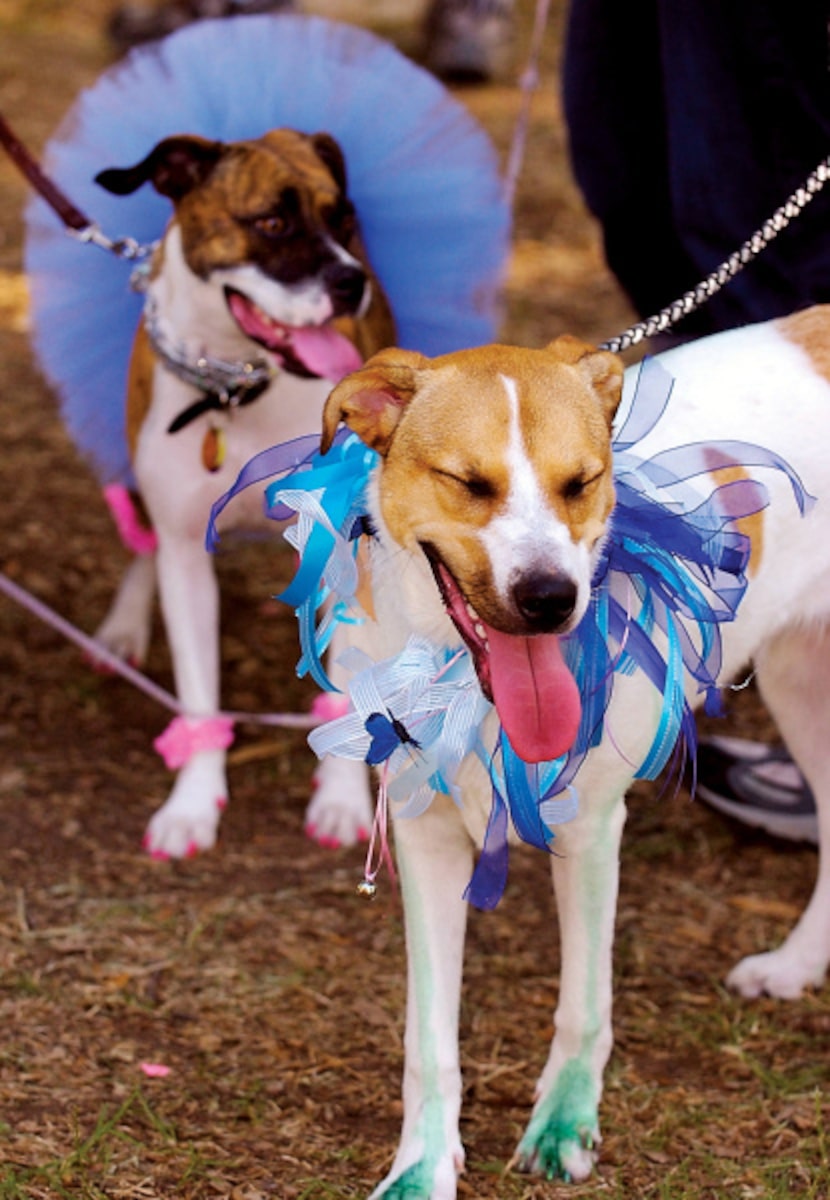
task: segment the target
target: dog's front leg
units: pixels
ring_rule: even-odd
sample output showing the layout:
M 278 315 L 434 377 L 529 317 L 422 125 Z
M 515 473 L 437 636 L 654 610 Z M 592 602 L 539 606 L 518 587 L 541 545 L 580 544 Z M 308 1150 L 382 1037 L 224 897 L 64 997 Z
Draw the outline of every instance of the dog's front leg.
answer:
M 414 819 L 400 819 L 396 824 L 396 844 L 405 908 L 408 975 L 403 1094 L 404 1118 L 400 1145 L 390 1173 L 372 1195 L 375 1200 L 456 1200 L 457 1178 L 463 1167 L 464 1156 L 459 1129 L 461 1082 L 458 1043 L 458 1019 L 467 905 L 463 895 L 472 870 L 472 842 L 451 799 L 438 794 L 427 812 Z
M 547 1063 L 538 1083 L 534 1110 L 516 1155 L 518 1169 L 573 1181 L 587 1179 L 595 1165 L 599 1140 L 598 1110 L 602 1089 L 603 1072 L 612 1047 L 612 950 L 619 872 L 619 847 L 625 819 L 624 791 L 629 777 L 610 794 L 607 783 L 599 785 L 589 760 L 580 776 L 581 813 L 571 822 L 557 829 L 552 866 L 561 936 L 561 970 L 559 1000 L 555 1016 L 555 1035 Z
M 214 717 L 219 707 L 219 590 L 210 556 L 198 540 L 173 536 L 160 528 L 157 562 L 160 597 L 173 664 L 177 695 L 187 718 L 192 719 L 193 746 L 184 746 L 179 759 L 182 765 L 169 798 L 150 820 L 145 840 L 146 849 L 158 857 L 182 857 L 213 846 L 222 810 L 227 803 L 226 752 L 220 745 L 205 746 L 211 739 L 199 739 L 200 719 Z M 187 741 L 187 723 L 178 725 Z

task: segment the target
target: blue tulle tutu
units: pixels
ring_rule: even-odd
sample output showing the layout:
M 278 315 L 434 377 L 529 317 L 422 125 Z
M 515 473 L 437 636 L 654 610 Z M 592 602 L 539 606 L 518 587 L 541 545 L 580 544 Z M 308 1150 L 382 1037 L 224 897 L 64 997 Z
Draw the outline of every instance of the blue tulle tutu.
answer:
M 221 140 L 250 139 L 278 126 L 331 133 L 345 150 L 351 197 L 357 208 L 368 254 L 395 311 L 399 345 L 433 355 L 494 339 L 498 296 L 509 239 L 509 208 L 491 142 L 467 111 L 440 83 L 385 42 L 364 30 L 312 17 L 280 15 L 197 22 L 152 47 L 140 47 L 83 92 L 47 149 L 44 166 L 70 199 L 111 237 L 126 235 L 146 243 L 160 237 L 171 210 L 168 202 L 147 185 L 128 198 L 112 196 L 93 182 L 100 169 L 137 163 L 163 136 L 189 132 Z M 123 416 L 127 362 L 143 300 L 129 289 L 130 264 L 67 236 L 52 210 L 37 198 L 28 207 L 25 265 L 30 280 L 34 345 L 43 369 L 60 396 L 68 431 L 103 483 L 130 480 Z

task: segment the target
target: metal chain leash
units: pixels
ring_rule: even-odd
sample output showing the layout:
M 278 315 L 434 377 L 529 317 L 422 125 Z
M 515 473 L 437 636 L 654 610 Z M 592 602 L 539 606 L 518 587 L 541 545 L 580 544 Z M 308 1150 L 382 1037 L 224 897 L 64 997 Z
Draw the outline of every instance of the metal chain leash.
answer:
M 601 343 L 601 348 L 617 353 L 636 345 L 644 339 L 666 331 L 682 318 L 694 311 L 719 291 L 774 240 L 822 189 L 830 177 L 830 155 L 811 174 L 802 187 L 798 188 L 742 246 L 692 289 L 658 313 L 631 326 L 618 336 Z

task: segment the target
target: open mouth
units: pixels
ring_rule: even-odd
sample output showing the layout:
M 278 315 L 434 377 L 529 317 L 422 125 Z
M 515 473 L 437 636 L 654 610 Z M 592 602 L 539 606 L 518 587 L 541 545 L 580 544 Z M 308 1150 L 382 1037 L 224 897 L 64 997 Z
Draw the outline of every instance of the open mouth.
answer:
M 578 687 L 564 660 L 559 634 L 518 635 L 503 632 L 486 623 L 467 601 L 454 577 L 433 547 L 423 545 L 446 610 L 471 655 L 482 691 L 495 706 L 504 730 L 515 752 L 527 763 L 555 760 L 567 752 L 576 741 L 582 709 Z
M 274 319 L 242 292 L 226 286 L 225 295 L 229 311 L 242 332 L 275 355 L 285 371 L 303 378 L 323 378 L 335 382 L 362 366 L 362 359 L 354 345 L 329 324 L 293 326 Z

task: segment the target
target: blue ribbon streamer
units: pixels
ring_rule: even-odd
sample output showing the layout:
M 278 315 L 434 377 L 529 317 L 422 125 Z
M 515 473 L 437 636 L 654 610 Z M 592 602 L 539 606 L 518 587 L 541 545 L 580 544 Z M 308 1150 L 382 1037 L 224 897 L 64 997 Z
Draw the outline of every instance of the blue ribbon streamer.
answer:
M 259 453 L 243 467 L 231 488 L 213 504 L 209 517 L 206 534 L 206 549 L 212 553 L 220 542 L 217 526 L 220 515 L 232 500 L 242 491 L 251 486 L 292 470 L 302 470 L 305 464 L 310 464 L 315 452 L 319 452 L 320 439 L 318 435 L 308 435 L 271 447 Z

